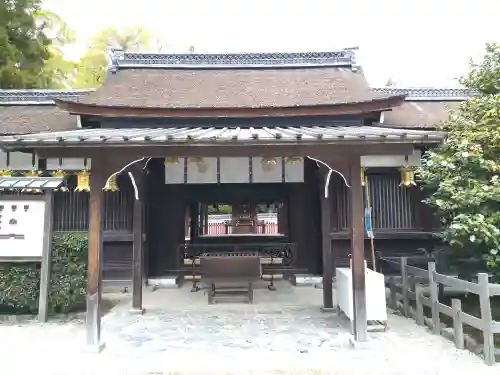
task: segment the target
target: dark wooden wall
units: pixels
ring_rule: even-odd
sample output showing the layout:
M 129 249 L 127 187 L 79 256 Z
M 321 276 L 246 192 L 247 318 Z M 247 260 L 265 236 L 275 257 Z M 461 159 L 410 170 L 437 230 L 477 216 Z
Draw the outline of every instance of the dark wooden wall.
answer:
M 306 171 L 306 183 L 294 184 L 254 184 L 250 190 L 248 186 L 210 185 L 175 185 L 165 184 L 163 160 L 154 160 L 148 164 L 151 171 L 148 177 L 149 195 L 149 219 L 148 234 L 150 255 L 149 260 L 150 277 L 179 273 L 179 264 L 180 254 L 178 246 L 184 242 L 185 211 L 190 201 L 196 201 L 208 203 L 221 203 L 230 202 L 237 197 L 244 200 L 253 199 L 261 202 L 285 200 L 287 204 L 290 229 L 290 242 L 296 243 L 297 258 L 294 267 L 304 272 L 318 270 L 320 233 L 319 229 L 319 206 L 317 186 L 314 165 L 307 164 Z
M 148 200 L 147 204 L 148 214 L 147 235 L 149 250 L 145 266 L 148 276 L 158 276 L 176 273 L 178 269 L 179 254 L 178 245 L 184 242 L 185 209 L 191 199 L 208 203 L 220 203 L 234 186 L 166 185 L 163 160 L 153 159 L 148 165 L 151 171 L 147 177 Z M 375 235 L 375 249 L 386 254 L 403 254 L 418 253 L 422 250 L 432 251 L 436 242 L 431 237 L 431 233 L 439 225 L 429 208 L 420 203 L 423 194 L 418 187 L 403 188 L 399 186 L 399 173 L 385 169 L 368 171 Z M 316 164 L 305 161 L 305 182 L 272 186 L 265 184 L 255 184 L 252 189 L 244 188 L 250 196 L 254 194 L 265 200 L 283 200 L 287 203 L 285 212 L 289 231 L 289 241 L 296 243 L 297 254 L 295 267 L 303 272 L 322 273 L 319 195 L 323 185 L 319 183 Z M 120 191 L 105 193 L 103 277 L 107 279 L 131 279 L 132 255 L 133 192 L 128 176 L 120 176 L 119 181 Z M 330 187 L 332 223 L 331 233 L 334 266 L 348 265 L 350 226 L 348 190 L 339 176 L 333 174 Z M 54 202 L 54 232 L 88 232 L 89 193 L 65 192 L 56 192 Z M 368 240 L 365 245 L 367 259 L 370 259 L 370 248 Z M 75 182 L 73 177 L 69 182 L 70 188 L 74 189 Z M 208 202 L 207 197 L 212 197 L 214 201 Z
M 149 191 L 148 211 L 149 219 L 147 230 L 149 253 L 148 266 L 149 272 L 149 276 L 160 276 L 176 272 L 178 267 L 178 262 L 177 257 L 178 251 L 177 246 L 184 242 L 185 209 L 187 201 L 185 189 L 183 185 L 169 185 L 165 184 L 165 174 L 163 160 L 153 159 L 148 165 L 150 170 L 147 183 Z
M 105 192 L 104 197 L 105 208 L 103 226 L 104 245 L 103 250 L 103 279 L 108 280 L 127 280 L 131 278 L 132 264 L 132 236 L 133 214 L 133 190 L 128 176 L 124 175 L 118 177 L 118 184 L 121 189 L 117 192 Z M 89 192 L 75 192 L 76 182 L 76 176 L 71 176 L 68 180 L 69 192 L 54 192 L 54 210 L 53 214 L 54 232 L 58 233 L 71 232 L 79 232 L 84 233 L 88 232 L 89 220 Z
M 398 239 L 393 238 L 389 239 L 385 238 L 375 238 L 374 242 L 375 252 L 380 252 L 386 256 L 396 256 L 425 255 L 424 250 L 429 252 L 432 251 L 436 243 L 436 240 L 430 238 Z M 349 264 L 349 255 L 351 251 L 350 244 L 350 239 L 332 239 L 333 265 L 335 267 L 347 267 Z M 370 241 L 365 239 L 365 258 L 369 267 L 371 267 L 371 256 Z
M 431 209 L 422 203 L 423 194 L 419 187 L 400 187 L 400 176 L 397 171 L 385 168 L 373 169 L 367 171 L 372 211 L 372 223 L 375 236 L 375 251 L 380 252 L 385 255 L 406 255 L 417 254 L 422 255 L 424 251 L 431 252 L 437 243 L 431 234 L 439 227 L 439 223 L 432 213 Z M 332 203 L 331 215 L 332 228 L 331 235 L 334 267 L 341 267 L 349 265 L 350 243 L 350 214 L 349 191 L 340 177 L 334 175 L 331 184 Z M 366 239 L 365 246 L 366 260 L 371 264 L 371 254 L 370 241 Z
M 291 235 L 291 240 L 297 244 L 297 267 L 302 268 L 307 272 L 320 272 L 321 268 L 321 237 L 320 214 L 319 187 L 316 171 L 317 168 L 315 164 L 307 160 L 305 163 L 304 171 L 305 183 L 290 184 L 291 191 L 289 211 Z

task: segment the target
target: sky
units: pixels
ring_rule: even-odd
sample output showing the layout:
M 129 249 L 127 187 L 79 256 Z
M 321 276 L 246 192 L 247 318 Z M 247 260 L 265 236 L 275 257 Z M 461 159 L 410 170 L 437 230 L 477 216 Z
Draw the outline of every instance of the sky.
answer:
M 90 38 L 100 29 L 111 26 L 122 28 L 139 24 L 166 41 L 169 52 L 185 52 L 192 44 L 198 53 L 328 51 L 357 46 L 357 63 L 361 65 L 372 86 L 383 86 L 390 78 L 399 87 L 452 87 L 458 84 L 456 79 L 467 72 L 470 59 L 480 60 L 487 42 L 500 42 L 500 29 L 498 22 L 500 0 L 313 0 L 138 0 L 44 0 L 44 7 L 58 13 L 77 34 L 78 42 L 65 51 L 69 56 L 76 57 L 84 53 Z

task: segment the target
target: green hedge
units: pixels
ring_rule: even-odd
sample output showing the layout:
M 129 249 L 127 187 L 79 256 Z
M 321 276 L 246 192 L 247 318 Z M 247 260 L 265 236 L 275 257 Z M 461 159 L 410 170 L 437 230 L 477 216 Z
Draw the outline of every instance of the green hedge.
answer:
M 49 299 L 49 312 L 54 313 L 65 313 L 82 310 L 85 306 L 86 280 L 87 250 L 88 246 L 87 234 L 68 234 L 54 235 L 52 243 L 52 260 L 51 281 Z M 36 314 L 38 310 L 38 304 L 40 280 L 40 264 L 16 264 L 0 263 L 0 313 L 7 314 Z

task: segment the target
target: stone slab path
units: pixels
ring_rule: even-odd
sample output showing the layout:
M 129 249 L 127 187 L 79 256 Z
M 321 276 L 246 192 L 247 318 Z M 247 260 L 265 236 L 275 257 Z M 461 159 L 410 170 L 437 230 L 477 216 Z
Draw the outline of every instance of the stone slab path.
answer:
M 82 320 L 56 321 L 46 324 L 30 323 L 0 325 L 0 351 L 3 373 L 11 375 L 24 374 L 48 375 L 111 374 L 129 375 L 150 374 L 259 374 L 280 374 L 397 375 L 479 375 L 500 374 L 500 365 L 489 367 L 483 364 L 481 358 L 467 351 L 456 350 L 451 342 L 444 338 L 432 335 L 427 329 L 419 327 L 412 321 L 399 316 L 390 315 L 388 332 L 371 333 L 368 342 L 353 348 L 350 344 L 347 321 L 333 313 L 320 312 L 321 290 L 310 287 L 298 288 L 284 287 L 273 295 L 264 289 L 256 291 L 254 305 L 227 303 L 208 306 L 203 292 L 191 293 L 187 290 L 170 290 L 146 291 L 144 299 L 147 311 L 143 316 L 128 313 L 130 295 L 108 296 L 119 303 L 103 318 L 103 337 L 107 346 L 101 354 L 87 353 L 84 347 L 84 324 Z

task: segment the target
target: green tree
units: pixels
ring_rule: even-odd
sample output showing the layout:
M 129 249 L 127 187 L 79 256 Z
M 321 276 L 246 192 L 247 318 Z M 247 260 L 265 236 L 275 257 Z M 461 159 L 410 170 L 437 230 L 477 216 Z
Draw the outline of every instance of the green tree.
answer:
M 120 30 L 114 27 L 107 28 L 100 31 L 92 38 L 88 51 L 80 60 L 77 65 L 76 73 L 72 81 L 72 86 L 76 88 L 97 88 L 102 84 L 105 78 L 108 64 L 107 51 L 109 47 L 125 51 L 146 51 L 150 50 L 152 43 L 152 34 L 140 26 L 136 26 Z
M 70 79 L 74 73 L 76 63 L 65 58 L 63 51 L 64 47 L 69 44 L 75 43 L 76 39 L 74 31 L 70 29 L 65 21 L 59 15 L 47 10 L 40 10 L 35 13 L 35 19 L 37 24 L 52 41 L 49 47 L 50 56 L 43 67 L 43 78 L 42 86 L 55 89 L 68 88 Z
M 450 116 L 449 120 L 444 124 L 448 132 L 446 140 L 437 148 L 427 153 L 420 172 L 420 177 L 425 188 L 429 193 L 427 203 L 436 209 L 442 219 L 445 228 L 440 235 L 452 257 L 482 262 L 498 281 L 500 281 L 500 60 L 500 45 L 488 44 L 482 64 L 472 65 L 468 76 L 461 80 L 462 84 L 476 93 L 473 97 L 459 106 Z
M 165 53 L 167 49 L 167 44 L 163 38 L 153 33 L 138 25 L 119 30 L 115 27 L 111 27 L 101 30 L 92 38 L 89 49 L 85 55 L 80 58 L 76 68 L 76 73 L 71 81 L 71 86 L 75 88 L 97 88 L 103 83 L 107 73 L 108 61 L 107 50 L 110 48 L 130 52 L 134 51 L 147 52 Z M 194 46 L 189 46 L 188 53 L 194 53 Z
M 36 15 L 40 10 L 41 0 L 1 0 L 0 5 L 0 87 L 5 89 L 46 87 L 52 83 L 45 75 L 44 66 L 51 56 L 50 50 L 51 40 L 45 35 L 43 27 L 36 22 Z

